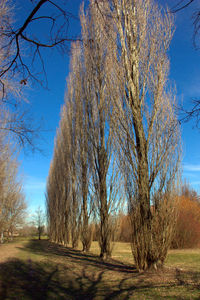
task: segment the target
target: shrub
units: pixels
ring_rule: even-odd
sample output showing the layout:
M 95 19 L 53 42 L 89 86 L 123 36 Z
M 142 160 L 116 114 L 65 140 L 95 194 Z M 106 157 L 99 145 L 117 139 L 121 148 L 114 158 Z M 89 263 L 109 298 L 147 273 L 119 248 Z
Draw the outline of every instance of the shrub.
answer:
M 200 240 L 200 204 L 197 197 L 194 197 L 190 194 L 185 194 L 180 197 L 178 202 L 177 205 L 177 220 L 175 234 L 172 243 L 172 248 L 194 248 L 199 246 Z

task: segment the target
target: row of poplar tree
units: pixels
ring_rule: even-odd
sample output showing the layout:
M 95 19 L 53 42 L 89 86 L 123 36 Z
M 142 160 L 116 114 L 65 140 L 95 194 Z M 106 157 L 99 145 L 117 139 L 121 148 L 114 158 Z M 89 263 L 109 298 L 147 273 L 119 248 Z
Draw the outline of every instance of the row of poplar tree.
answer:
M 116 216 L 121 208 L 127 208 L 131 220 L 133 257 L 139 270 L 155 267 L 164 262 L 172 238 L 174 219 L 174 194 L 179 166 L 180 148 L 180 139 L 179 128 L 174 111 L 175 97 L 168 78 L 169 64 L 167 53 L 174 29 L 172 17 L 151 0 L 107 0 L 99 1 L 91 0 L 87 10 L 82 6 L 80 10 L 80 17 L 82 33 L 81 40 L 72 44 L 71 55 L 71 67 L 67 82 L 67 89 L 60 123 L 55 140 L 54 153 L 50 168 L 47 184 L 46 200 L 50 238 L 53 242 L 67 244 L 71 241 L 75 248 L 80 237 L 85 251 L 89 250 L 91 242 L 91 218 L 95 216 L 99 229 L 100 257 L 111 256 L 111 243 Z

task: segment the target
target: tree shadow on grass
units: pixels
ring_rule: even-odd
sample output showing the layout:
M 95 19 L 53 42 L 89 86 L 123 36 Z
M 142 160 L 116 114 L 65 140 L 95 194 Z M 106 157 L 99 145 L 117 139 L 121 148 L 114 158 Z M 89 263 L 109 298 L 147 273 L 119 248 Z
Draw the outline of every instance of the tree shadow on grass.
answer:
M 101 261 L 97 256 L 90 254 L 85 254 L 80 251 L 50 243 L 47 241 L 36 241 L 32 240 L 23 248 L 19 249 L 42 256 L 42 259 L 38 262 L 31 260 L 11 260 L 5 263 L 0 264 L 0 299 L 73 299 L 75 300 L 88 299 L 135 299 L 143 297 L 145 299 L 169 299 L 168 291 L 172 299 L 191 299 L 181 295 L 180 288 L 184 287 L 184 291 L 197 294 L 199 289 L 199 278 L 197 273 L 191 273 L 188 280 L 184 273 L 177 269 L 174 273 L 174 278 L 173 283 L 167 280 L 164 282 L 151 280 L 152 274 L 137 273 L 134 266 L 127 266 L 117 261 L 112 260 L 105 262 Z M 194 280 L 192 284 L 188 283 L 190 279 Z M 198 299 L 198 297 L 193 297 L 193 299 Z M 69 262 L 73 262 L 72 266 Z
M 175 273 L 175 277 L 177 282 L 179 286 L 190 286 L 190 285 L 200 291 L 200 270 L 199 272 L 195 271 L 184 271 L 177 268 L 176 267 Z M 200 300 L 200 297 L 199 298 Z
M 159 297 L 163 299 L 168 299 L 167 292 L 165 297 L 162 292 L 162 288 L 166 290 L 174 285 L 164 284 L 160 285 L 148 283 L 141 279 L 141 281 L 133 284 L 127 283 L 127 278 L 116 281 L 114 285 L 110 285 L 109 282 L 105 282 L 104 278 L 106 271 L 94 272 L 88 272 L 87 268 L 82 268 L 81 272 L 77 274 L 72 270 L 65 268 L 64 273 L 64 280 L 62 274 L 56 265 L 47 268 L 44 263 L 37 263 L 30 260 L 26 261 L 20 260 L 11 260 L 7 262 L 0 264 L 0 299 L 24 299 L 22 300 L 37 299 L 57 299 L 78 300 L 85 299 L 89 300 L 96 299 L 103 299 L 107 300 L 114 299 L 137 299 L 137 295 L 143 296 L 144 299 L 159 299 Z M 174 292 L 171 299 L 187 299 L 187 297 L 181 297 Z
M 124 289 L 119 289 L 122 282 L 119 283 L 114 289 L 118 288 L 118 290 L 113 293 L 112 286 L 110 286 L 103 281 L 103 277 L 106 271 L 88 273 L 87 268 L 83 268 L 81 272 L 77 273 L 65 267 L 60 273 L 59 267 L 54 264 L 50 267 L 41 262 L 34 262 L 30 259 L 26 261 L 15 259 L 16 260 L 11 260 L 5 263 L 0 264 L 0 299 L 75 299 L 73 300 L 86 299 L 91 300 L 99 296 L 103 299 L 115 299 L 116 296 L 120 296 Z M 136 286 L 132 286 L 129 290 L 129 292 L 135 290 Z M 63 270 L 64 272 L 64 280 L 62 274 Z
M 97 296 L 98 289 L 97 285 L 101 283 L 104 271 L 97 274 L 93 274 L 93 276 L 88 276 L 84 268 L 78 277 L 74 277 L 73 271 L 65 268 L 65 279 L 61 278 L 58 267 L 53 264 L 50 268 L 41 263 L 37 263 L 30 260 L 26 261 L 20 260 L 11 260 L 7 262 L 0 264 L 0 299 L 39 299 L 77 299 L 93 299 Z
M 97 267 L 102 269 L 114 271 L 128 274 L 129 273 L 133 275 L 138 273 L 134 265 L 129 265 L 114 259 L 110 259 L 103 261 L 99 256 L 89 253 L 85 253 L 79 250 L 77 250 L 57 244 L 51 243 L 47 240 L 42 240 L 40 241 L 36 240 L 32 240 L 22 248 L 20 250 L 29 252 L 41 255 L 48 257 L 53 255 L 61 257 L 69 258 L 71 262 L 78 263 L 82 265 L 88 265 Z
M 47 273 L 43 267 L 39 263 L 34 263 L 29 259 L 26 263 L 25 261 L 14 259 L 16 260 L 11 260 L 5 263 L 0 264 L 0 299 L 47 299 L 47 293 L 52 287 L 53 278 L 55 278 L 57 272 L 56 268 Z M 58 288 L 60 288 L 56 281 L 54 281 L 53 289 L 55 294 Z

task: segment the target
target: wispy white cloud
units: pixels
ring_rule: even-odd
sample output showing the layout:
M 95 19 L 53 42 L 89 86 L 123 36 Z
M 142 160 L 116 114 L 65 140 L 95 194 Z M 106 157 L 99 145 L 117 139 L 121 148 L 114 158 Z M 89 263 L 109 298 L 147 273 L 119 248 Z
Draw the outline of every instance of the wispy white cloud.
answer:
M 183 167 L 184 171 L 196 172 L 200 172 L 200 164 L 184 164 Z
M 187 87 L 185 88 L 184 99 L 186 99 L 186 97 L 198 97 L 200 94 L 200 88 L 198 82 L 197 82 L 191 86 L 191 84 Z
M 192 181 L 191 184 L 196 186 L 196 185 L 200 186 L 200 181 Z
M 198 172 L 194 173 L 193 173 L 190 171 L 184 171 L 184 177 L 192 179 L 198 179 L 199 177 Z
M 45 190 L 46 184 L 47 183 L 43 180 L 38 178 L 32 177 L 28 177 L 24 185 L 25 189 L 28 190 Z

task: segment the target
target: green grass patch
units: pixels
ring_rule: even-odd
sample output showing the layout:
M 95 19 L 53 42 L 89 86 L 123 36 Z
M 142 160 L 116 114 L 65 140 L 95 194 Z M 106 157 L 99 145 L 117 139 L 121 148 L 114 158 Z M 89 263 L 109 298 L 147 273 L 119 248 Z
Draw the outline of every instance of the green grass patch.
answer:
M 166 265 L 170 266 L 174 266 L 188 270 L 200 271 L 200 249 L 182 249 L 180 250 L 170 250 L 166 261 Z

